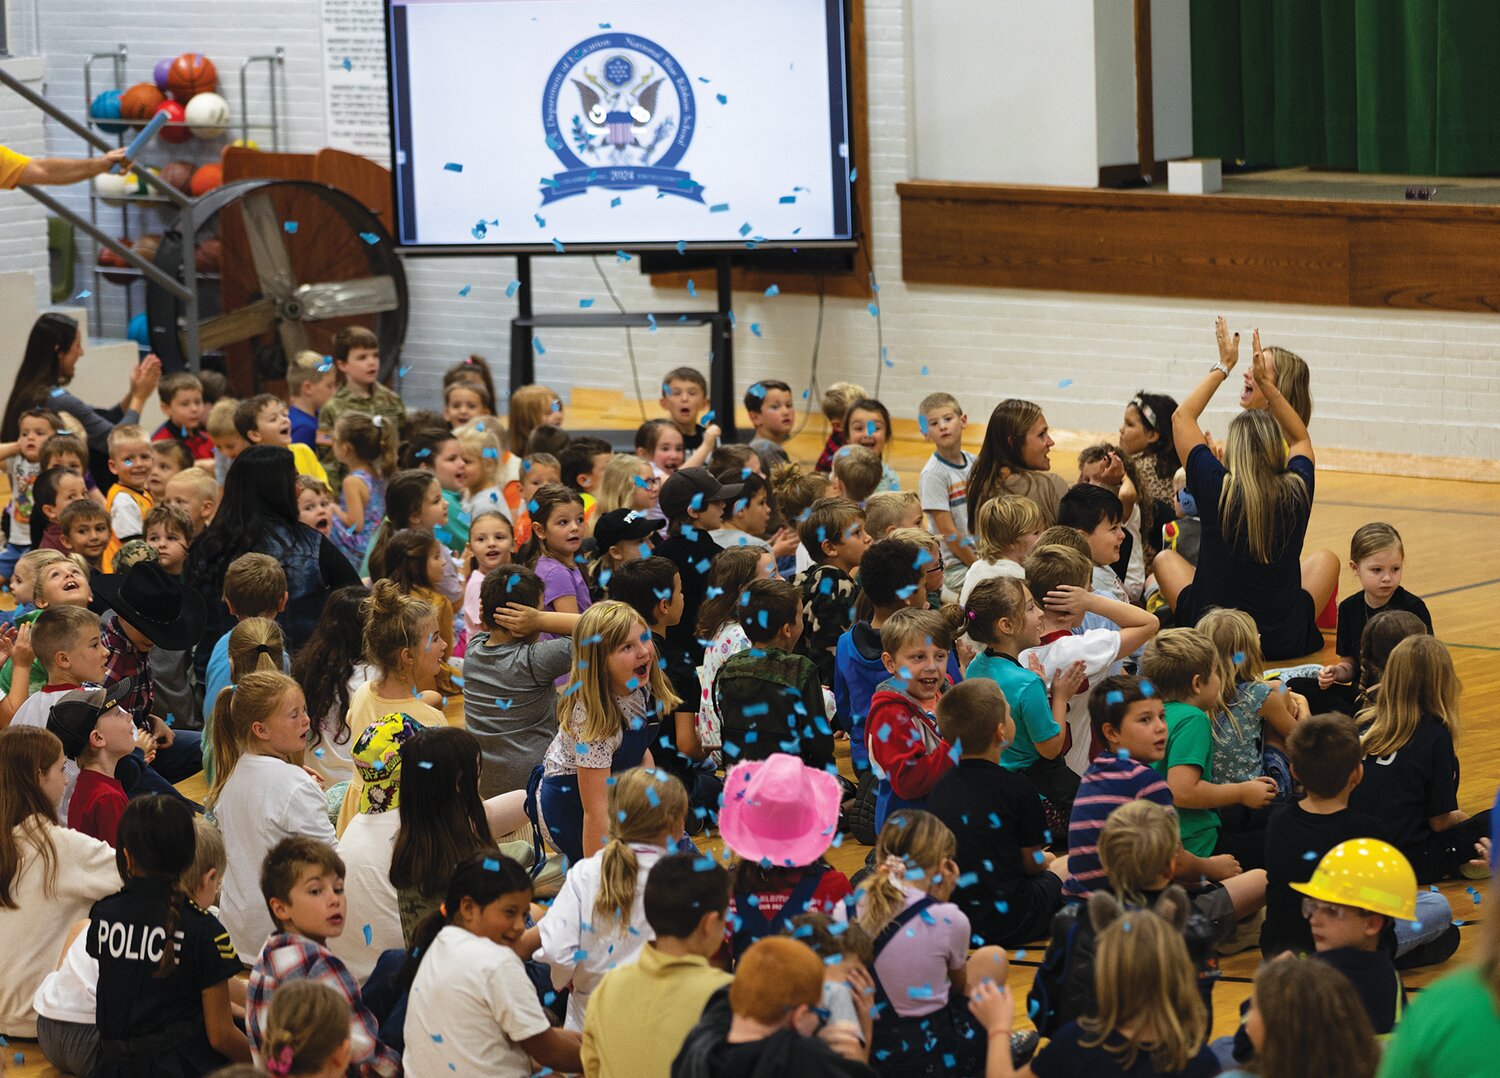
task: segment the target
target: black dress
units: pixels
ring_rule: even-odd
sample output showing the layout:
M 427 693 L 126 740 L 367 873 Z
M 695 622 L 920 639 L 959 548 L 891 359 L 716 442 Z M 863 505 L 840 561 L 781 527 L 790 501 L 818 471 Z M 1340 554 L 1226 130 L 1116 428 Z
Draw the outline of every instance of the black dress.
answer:
M 1321 651 L 1324 642 L 1317 626 L 1313 600 L 1301 585 L 1301 553 L 1312 505 L 1314 489 L 1314 464 L 1306 456 L 1293 456 L 1287 469 L 1302 478 L 1309 497 L 1289 518 L 1279 521 L 1273 549 L 1276 555 L 1269 564 L 1255 560 L 1242 537 L 1222 534 L 1218 511 L 1221 491 L 1228 472 L 1204 444 L 1192 449 L 1186 462 L 1187 488 L 1197 502 L 1201 520 L 1201 546 L 1196 574 L 1192 583 L 1181 592 L 1174 612 L 1178 625 L 1193 626 L 1211 607 L 1235 608 L 1250 614 L 1257 626 L 1266 660 L 1285 660 Z

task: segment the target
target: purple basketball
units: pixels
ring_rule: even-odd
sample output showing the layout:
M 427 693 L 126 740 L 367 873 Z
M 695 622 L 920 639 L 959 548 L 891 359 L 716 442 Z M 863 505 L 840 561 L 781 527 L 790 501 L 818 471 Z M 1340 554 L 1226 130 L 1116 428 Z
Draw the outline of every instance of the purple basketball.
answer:
M 165 58 L 157 62 L 154 67 L 153 74 L 155 85 L 164 92 L 168 90 L 168 75 L 174 58 Z

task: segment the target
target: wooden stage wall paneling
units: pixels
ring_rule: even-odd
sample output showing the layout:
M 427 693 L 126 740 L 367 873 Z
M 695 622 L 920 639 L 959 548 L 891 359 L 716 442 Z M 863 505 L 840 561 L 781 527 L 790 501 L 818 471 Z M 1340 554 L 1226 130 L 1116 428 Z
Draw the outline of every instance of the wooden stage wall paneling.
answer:
M 1500 312 L 1500 207 L 1419 202 L 1388 203 L 1131 192 L 920 181 L 900 183 L 903 278 L 908 283 L 980 286 L 1226 300 L 1478 312 Z

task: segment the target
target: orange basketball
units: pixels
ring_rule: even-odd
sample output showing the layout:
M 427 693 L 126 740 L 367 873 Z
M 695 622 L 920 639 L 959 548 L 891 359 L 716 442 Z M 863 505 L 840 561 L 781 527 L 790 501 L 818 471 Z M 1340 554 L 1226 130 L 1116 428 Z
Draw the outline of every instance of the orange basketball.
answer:
M 199 167 L 193 175 L 190 187 L 190 193 L 196 197 L 201 196 L 222 184 L 223 180 L 221 164 L 216 163 L 210 163 Z
M 160 105 L 167 99 L 152 83 L 138 83 L 125 91 L 120 100 L 121 115 L 124 119 L 140 122 L 148 121 Z
M 188 190 L 194 170 L 192 163 L 184 160 L 174 160 L 161 167 L 160 175 L 164 181 L 181 190 Z
M 184 53 L 173 60 L 167 73 L 167 83 L 170 91 L 177 100 L 185 102 L 195 94 L 214 90 L 217 84 L 217 75 L 214 63 L 200 53 Z

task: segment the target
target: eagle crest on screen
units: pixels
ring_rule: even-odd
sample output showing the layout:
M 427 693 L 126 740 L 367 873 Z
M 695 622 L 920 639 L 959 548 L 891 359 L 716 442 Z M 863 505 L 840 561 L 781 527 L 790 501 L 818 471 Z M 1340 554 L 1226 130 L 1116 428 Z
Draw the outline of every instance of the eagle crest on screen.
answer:
M 691 145 L 697 110 L 691 80 L 672 54 L 655 42 L 634 33 L 613 32 L 594 36 L 579 43 L 559 59 L 547 81 L 542 100 L 542 126 L 547 144 L 565 169 L 541 180 L 543 205 L 599 187 L 615 192 L 655 186 L 658 193 L 702 202 L 702 185 L 679 164 Z
M 573 117 L 572 136 L 579 154 L 591 154 L 614 162 L 630 160 L 634 163 L 649 163 L 657 146 L 670 137 L 675 125 L 670 117 L 658 118 L 658 95 L 664 80 L 652 68 L 635 80 L 633 64 L 622 55 L 605 61 L 602 80 L 592 72 L 583 71 L 583 80 L 574 77 L 570 81 L 578 90 L 582 113 Z M 612 85 L 616 78 L 624 80 L 622 85 Z

